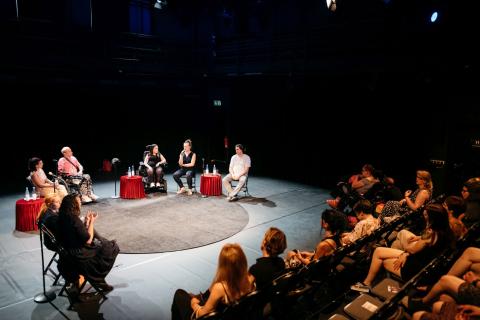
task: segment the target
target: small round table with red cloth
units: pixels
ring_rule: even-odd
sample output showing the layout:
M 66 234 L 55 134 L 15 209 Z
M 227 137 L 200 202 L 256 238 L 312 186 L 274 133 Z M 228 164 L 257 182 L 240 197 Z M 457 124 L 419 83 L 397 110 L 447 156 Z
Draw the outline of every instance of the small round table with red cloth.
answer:
M 21 231 L 34 231 L 39 229 L 36 222 L 36 218 L 44 201 L 44 198 L 37 198 L 39 199 L 26 201 L 27 200 L 21 199 L 16 201 L 16 230 Z
M 219 196 L 222 194 L 222 190 L 221 175 L 217 174 L 202 174 L 201 176 L 200 187 L 200 191 L 202 195 L 211 196 Z
M 120 177 L 120 197 L 124 199 L 137 199 L 144 198 L 145 194 L 144 187 L 141 176 L 135 176 L 129 177 L 126 175 Z

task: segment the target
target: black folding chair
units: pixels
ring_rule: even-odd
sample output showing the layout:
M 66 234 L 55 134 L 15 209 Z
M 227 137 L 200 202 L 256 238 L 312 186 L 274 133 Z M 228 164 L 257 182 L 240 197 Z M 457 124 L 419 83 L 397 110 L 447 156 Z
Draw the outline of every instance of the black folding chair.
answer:
M 64 292 L 66 292 L 69 299 L 70 304 L 69 309 L 71 309 L 75 301 L 74 298 L 66 287 L 72 282 L 67 279 L 71 279 L 71 274 L 67 276 L 63 274 L 60 265 L 63 263 L 69 266 L 66 268 L 78 268 L 77 264 L 74 257 L 60 244 L 53 233 L 44 225 L 42 225 L 41 228 L 42 233 L 48 238 L 50 242 L 54 245 L 59 256 L 58 264 L 59 266 L 59 272 L 65 279 L 65 283 L 60 292 L 59 297 Z M 85 280 L 78 290 L 80 295 L 88 282 L 93 290 L 94 288 L 94 293 L 100 295 L 102 299 L 102 303 L 108 298 L 103 291 L 98 287 L 96 283 L 89 278 L 82 270 L 77 269 L 73 272 L 77 275 L 82 275 Z M 89 287 L 85 292 L 86 294 L 90 289 Z

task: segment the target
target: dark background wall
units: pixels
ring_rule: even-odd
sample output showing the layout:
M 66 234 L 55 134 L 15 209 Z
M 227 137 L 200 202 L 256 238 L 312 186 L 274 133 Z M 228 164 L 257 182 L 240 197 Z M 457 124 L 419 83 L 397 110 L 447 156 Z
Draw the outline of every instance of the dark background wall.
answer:
M 170 1 L 167 10 L 155 11 L 149 2 L 139 1 L 94 2 L 92 23 L 89 9 L 82 1 L 48 2 L 52 10 L 34 7 L 36 2 L 21 1 L 22 15 L 18 20 L 13 9 L 3 10 L 2 35 L 5 47 L 1 54 L 0 81 L 2 88 L 2 109 L 8 108 L 12 115 L 3 114 L 0 135 L 3 139 L 2 166 L 7 183 L 1 188 L 9 192 L 22 190 L 28 157 L 38 156 L 44 159 L 46 170 L 52 170 L 52 159 L 59 159 L 62 146 L 69 145 L 88 171 L 99 178 L 102 159 L 121 158 L 123 167 L 140 162 L 145 144 L 157 143 L 171 164 L 169 170 L 173 171 L 183 140 L 191 138 L 199 159 L 216 160 L 220 167 L 225 159 L 224 136 L 229 138 L 228 156 L 232 156 L 234 143 L 244 143 L 253 161 L 252 174 L 289 179 L 329 188 L 341 178 L 359 170 L 368 161 L 393 176 L 402 187 L 413 187 L 415 170 L 424 168 L 433 172 L 438 191 L 458 190 L 458 184 L 469 176 L 478 175 L 479 149 L 472 147 L 472 139 L 478 138 L 478 54 L 471 41 L 475 33 L 467 10 L 461 12 L 448 1 L 439 1 L 443 19 L 436 24 L 428 24 L 428 17 L 434 2 L 414 6 L 404 1 L 366 1 L 362 7 L 356 1 L 344 1 L 334 15 L 320 2 L 276 1 L 210 2 L 203 6 L 186 1 Z M 446 161 L 441 169 L 431 164 L 433 159 Z M 222 106 L 213 106 L 213 100 L 221 100 Z M 6 123 L 16 126 L 12 131 Z

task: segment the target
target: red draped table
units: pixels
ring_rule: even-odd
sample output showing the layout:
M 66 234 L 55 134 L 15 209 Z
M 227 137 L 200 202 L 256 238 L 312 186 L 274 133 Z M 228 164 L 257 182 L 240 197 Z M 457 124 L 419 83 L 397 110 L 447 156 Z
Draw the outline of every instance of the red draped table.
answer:
M 220 196 L 222 193 L 222 184 L 221 175 L 217 174 L 202 174 L 201 176 L 200 187 L 200 191 L 202 195 L 211 196 Z
M 27 200 L 21 199 L 16 201 L 16 230 L 21 231 L 31 231 L 38 230 L 38 227 L 36 223 L 36 218 L 40 210 L 41 206 L 44 202 L 44 198 L 38 198 L 40 199 L 25 201 Z
M 120 177 L 120 197 L 124 199 L 137 199 L 144 198 L 145 194 L 144 187 L 141 176 L 135 176 L 129 177 L 126 175 Z

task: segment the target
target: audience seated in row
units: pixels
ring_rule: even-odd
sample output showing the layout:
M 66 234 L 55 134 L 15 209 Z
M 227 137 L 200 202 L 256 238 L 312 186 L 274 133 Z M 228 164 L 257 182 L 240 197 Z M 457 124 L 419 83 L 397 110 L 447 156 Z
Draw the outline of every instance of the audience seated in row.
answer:
M 447 275 L 442 276 L 438 282 L 436 282 L 426 296 L 422 298 L 407 298 L 406 303 L 411 311 L 421 310 L 425 310 L 429 309 L 429 305 L 433 303 L 432 312 L 420 311 L 415 313 L 413 318 L 414 320 L 425 319 L 464 319 L 470 317 L 480 316 L 480 249 L 473 247 L 466 249 L 458 260 L 454 264 L 449 271 Z M 438 298 L 441 298 L 438 302 L 433 302 Z
M 285 234 L 277 228 L 273 227 L 267 230 L 261 243 L 262 257 L 257 259 L 255 264 L 247 271 L 247 260 L 239 244 L 228 244 L 224 245 L 219 255 L 217 270 L 216 275 L 209 289 L 204 294 L 194 295 L 182 289 L 178 289 L 175 293 L 172 305 L 172 320 L 183 319 L 192 319 L 213 311 L 221 311 L 234 302 L 255 289 L 261 289 L 273 281 L 273 279 L 284 271 L 285 267 L 284 261 L 278 255 L 284 252 L 287 245 Z
M 392 248 L 380 247 L 375 249 L 368 274 L 364 281 L 354 285 L 350 288 L 357 291 L 368 292 L 375 278 L 383 266 L 388 271 L 401 278 L 406 281 L 410 279 L 435 257 L 441 253 L 447 248 L 453 245 L 454 241 L 454 236 L 449 224 L 447 211 L 439 204 L 428 204 L 423 213 L 426 223 L 426 227 L 421 236 L 417 236 L 406 230 L 400 231 L 396 240 Z

